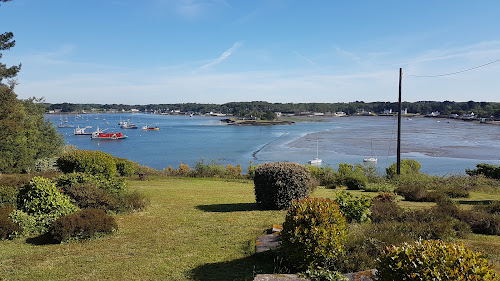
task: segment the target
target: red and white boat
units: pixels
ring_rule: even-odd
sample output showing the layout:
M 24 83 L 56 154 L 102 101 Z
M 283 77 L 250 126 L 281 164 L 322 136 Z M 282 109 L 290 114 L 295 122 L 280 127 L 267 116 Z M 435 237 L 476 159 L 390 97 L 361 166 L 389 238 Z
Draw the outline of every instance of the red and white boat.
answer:
M 108 133 L 96 131 L 97 132 L 93 132 L 91 136 L 91 139 L 107 140 L 111 140 L 126 139 L 127 137 L 128 136 L 121 134 L 123 133 Z

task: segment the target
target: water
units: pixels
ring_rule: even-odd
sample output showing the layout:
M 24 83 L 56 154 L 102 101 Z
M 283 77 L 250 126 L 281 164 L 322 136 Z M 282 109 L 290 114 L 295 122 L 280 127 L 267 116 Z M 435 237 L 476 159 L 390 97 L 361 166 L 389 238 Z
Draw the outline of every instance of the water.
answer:
M 90 131 L 94 131 L 97 126 L 110 132 L 122 132 L 129 137 L 124 140 L 91 140 L 89 136 L 73 136 L 73 128 L 58 128 L 59 132 L 64 135 L 67 143 L 76 146 L 80 149 L 105 151 L 117 157 L 126 158 L 156 169 L 162 169 L 170 166 L 177 168 L 181 162 L 192 167 L 203 158 L 207 164 L 213 160 L 219 164 L 241 165 L 244 171 L 252 160 L 253 164 L 278 161 L 289 161 L 303 164 L 316 156 L 316 147 L 319 146 L 319 158 L 323 159 L 323 166 L 329 165 L 337 169 L 338 163 L 363 164 L 363 158 L 377 157 L 376 169 L 383 174 L 385 168 L 396 161 L 397 120 L 392 117 L 358 117 L 326 118 L 321 122 L 299 122 L 294 125 L 270 126 L 229 126 L 222 123 L 218 117 L 157 115 L 145 114 L 86 114 L 79 117 L 68 115 L 68 124 L 93 127 Z M 403 119 L 402 128 L 402 158 L 409 158 L 419 161 L 422 166 L 421 172 L 439 175 L 464 173 L 466 168 L 475 168 L 476 163 L 488 163 L 500 165 L 500 126 L 487 125 L 448 119 L 415 118 L 411 120 Z M 121 129 L 117 122 L 121 120 L 130 120 L 138 125 L 139 129 Z M 146 124 L 159 126 L 160 131 L 143 131 L 140 127 Z M 55 124 L 59 123 L 60 115 L 46 115 Z

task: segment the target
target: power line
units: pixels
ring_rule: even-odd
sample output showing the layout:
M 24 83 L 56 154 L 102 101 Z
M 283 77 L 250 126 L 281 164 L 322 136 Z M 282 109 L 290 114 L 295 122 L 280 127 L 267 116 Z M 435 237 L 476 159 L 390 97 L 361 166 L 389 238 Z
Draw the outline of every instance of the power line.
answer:
M 500 58 L 482 65 L 477 66 L 463 70 L 458 71 L 454 72 L 436 75 L 419 75 L 403 74 L 406 76 L 422 78 L 429 78 L 438 77 L 449 76 L 461 73 L 470 71 L 487 66 L 488 65 L 500 62 Z

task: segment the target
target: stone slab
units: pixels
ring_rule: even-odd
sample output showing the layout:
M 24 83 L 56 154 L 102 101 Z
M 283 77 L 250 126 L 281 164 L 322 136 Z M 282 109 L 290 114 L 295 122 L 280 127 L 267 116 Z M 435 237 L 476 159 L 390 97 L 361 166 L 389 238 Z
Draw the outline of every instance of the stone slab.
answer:
M 304 279 L 300 278 L 295 274 L 259 274 L 255 276 L 254 281 L 309 281 L 308 279 Z

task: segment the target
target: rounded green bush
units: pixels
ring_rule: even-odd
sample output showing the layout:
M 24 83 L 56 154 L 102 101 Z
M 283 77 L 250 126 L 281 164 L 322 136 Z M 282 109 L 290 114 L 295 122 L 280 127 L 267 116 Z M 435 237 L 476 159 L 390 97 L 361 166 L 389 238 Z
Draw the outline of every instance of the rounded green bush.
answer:
M 282 249 L 287 257 L 294 266 L 300 269 L 304 269 L 314 267 L 319 267 L 331 269 L 335 267 L 336 260 L 343 251 L 343 244 L 346 234 L 346 221 L 340 210 L 339 205 L 327 198 L 306 198 L 298 200 L 294 200 L 290 208 L 287 213 L 280 236 Z
M 99 151 L 78 150 L 63 154 L 62 156 L 57 159 L 56 164 L 61 171 L 65 173 L 69 173 L 78 172 L 86 173 L 94 175 L 101 175 L 107 178 L 110 178 L 115 176 L 117 169 L 114 157 L 110 154 Z
M 499 276 L 493 272 L 492 265 L 489 265 L 486 259 L 482 258 L 480 253 L 476 253 L 466 248 L 462 245 L 452 244 L 436 240 L 421 240 L 411 243 L 405 243 L 401 246 L 393 246 L 388 248 L 380 257 L 378 261 L 376 278 L 381 281 L 390 280 L 452 280 L 456 281 L 475 280 L 498 280 Z
M 421 164 L 417 161 L 412 159 L 402 159 L 401 162 L 400 169 L 401 175 L 405 175 L 418 174 L 420 173 Z M 397 163 L 393 163 L 387 168 L 386 169 L 386 174 L 388 178 L 392 178 L 397 175 Z
M 285 209 L 291 206 L 291 200 L 303 198 L 309 195 L 312 185 L 311 177 L 308 169 L 300 164 L 285 162 L 277 162 L 273 163 L 266 163 L 258 166 L 255 172 L 254 180 L 256 201 L 262 207 L 268 209 Z
M 104 210 L 96 209 L 84 209 L 74 214 L 70 214 L 62 217 L 53 222 L 49 230 L 49 232 L 53 240 L 59 242 L 63 242 L 72 239 L 86 239 L 104 233 L 110 233 L 118 229 L 115 219 L 111 216 L 107 215 Z
M 40 215 L 49 214 L 54 215 L 57 217 L 65 215 L 77 211 L 77 207 L 72 204 L 69 197 L 60 193 L 53 181 L 40 177 L 34 177 L 31 181 L 20 189 L 17 199 L 17 205 L 20 210 L 25 212 L 30 215 Z

